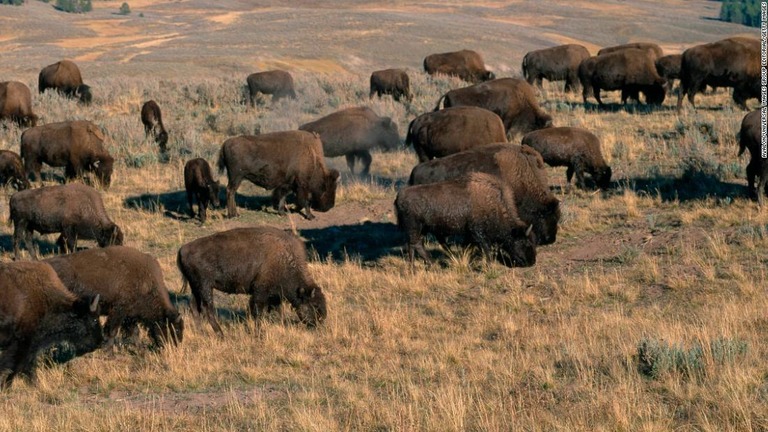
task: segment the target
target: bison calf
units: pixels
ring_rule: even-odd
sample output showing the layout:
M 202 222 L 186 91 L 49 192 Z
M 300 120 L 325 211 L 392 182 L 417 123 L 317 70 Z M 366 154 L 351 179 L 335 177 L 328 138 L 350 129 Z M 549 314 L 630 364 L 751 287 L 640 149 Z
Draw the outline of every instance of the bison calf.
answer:
M 83 355 L 98 348 L 103 341 L 102 330 L 99 320 L 99 296 L 79 298 L 66 289 L 52 268 L 47 264 L 39 262 L 0 263 L 0 338 L 0 387 L 7 387 L 18 374 L 26 375 L 34 380 L 37 354 L 55 344 L 67 342 L 73 345 L 77 355 Z
M 206 212 L 209 201 L 215 207 L 220 206 L 219 195 L 220 187 L 218 181 L 214 180 L 208 162 L 202 158 L 197 158 L 187 162 L 184 168 L 184 177 L 186 193 L 191 217 L 195 217 L 193 205 L 193 198 L 197 200 L 198 206 L 198 211 L 201 223 L 205 222 L 207 217 Z
M 159 146 L 161 153 L 166 153 L 167 149 L 166 147 L 168 140 L 168 134 L 163 125 L 161 111 L 159 105 L 153 100 L 143 103 L 141 110 L 141 121 L 144 126 L 146 136 L 152 135 L 155 141 Z
M 182 246 L 178 251 L 177 263 L 185 281 L 191 288 L 196 310 L 204 314 L 217 333 L 223 334 L 215 316 L 215 308 L 213 302 L 213 290 L 217 289 L 225 293 L 250 295 L 250 313 L 257 319 L 265 310 L 286 301 L 295 309 L 300 320 L 310 327 L 323 321 L 327 314 L 325 297 L 321 289 L 311 278 L 307 268 L 305 246 L 301 240 L 289 233 L 270 227 L 232 229 L 195 240 Z
M 245 135 L 231 138 L 224 142 L 219 154 L 218 165 L 220 173 L 226 168 L 228 177 L 227 194 L 227 203 L 228 217 L 238 216 L 235 201 L 235 194 L 242 181 L 246 179 L 263 188 L 273 190 L 272 199 L 274 207 L 280 215 L 285 214 L 285 200 L 290 191 L 296 195 L 297 212 L 305 209 L 307 220 L 315 219 L 310 209 L 325 212 L 334 207 L 337 183 L 339 172 L 334 169 L 328 170 L 324 163 L 323 145 L 318 135 L 304 131 L 284 131 L 252 136 Z
M 761 110 L 759 109 L 747 114 L 743 119 L 738 137 L 740 145 L 739 157 L 743 154 L 746 148 L 750 151 L 751 159 L 747 166 L 746 171 L 750 196 L 756 197 L 761 206 L 764 204 L 765 196 L 768 192 L 766 186 L 768 183 L 768 159 L 761 158 Z M 755 181 L 758 176 L 760 180 L 756 188 Z
M 413 262 L 415 251 L 427 262 L 432 261 L 423 246 L 423 234 L 432 233 L 443 246 L 449 236 L 458 235 L 464 237 L 464 242 L 479 246 L 486 256 L 490 256 L 492 245 L 498 245 L 503 253 L 498 256 L 508 266 L 530 266 L 535 264 L 537 242 L 530 226 L 526 225 L 518 216 L 513 192 L 499 177 L 474 171 L 458 179 L 406 187 L 398 192 L 395 202 L 398 226 L 407 235 L 409 260 Z
M 95 239 L 100 247 L 111 245 L 121 245 L 123 241 L 123 234 L 119 227 L 110 219 L 105 210 L 101 196 L 97 190 L 82 184 L 73 183 L 68 185 L 50 186 L 17 192 L 10 198 L 10 218 L 14 226 L 14 256 L 17 261 L 20 256 L 20 244 L 23 239 L 28 251 L 37 259 L 37 249 L 30 243 L 34 230 L 42 234 L 61 233 L 57 241 L 62 253 L 75 252 L 78 239 Z
M 581 188 L 585 187 L 584 174 L 589 173 L 599 188 L 609 188 L 612 173 L 610 168 L 606 163 L 602 155 L 600 141 L 595 135 L 585 129 L 572 127 L 559 127 L 531 132 L 523 137 L 522 144 L 531 147 L 540 153 L 545 163 L 551 166 L 567 166 L 566 174 L 568 183 L 570 183 L 574 173 L 576 177 L 576 185 Z
M 18 190 L 22 190 L 30 188 L 30 184 L 27 178 L 20 156 L 13 152 L 5 150 L 0 150 L 0 187 L 11 184 Z
M 123 329 L 123 337 L 135 333 L 137 324 L 142 325 L 147 331 L 154 344 L 158 347 L 164 346 L 167 342 L 178 343 L 182 341 L 184 326 L 183 319 L 170 299 L 159 263 L 155 258 L 132 248 L 121 246 L 114 246 L 105 248 L 86 250 L 72 254 L 58 256 L 45 260 L 54 270 L 67 289 L 79 296 L 100 296 L 101 313 L 107 317 L 104 327 L 107 348 L 113 345 L 119 329 Z
M 372 72 L 370 79 L 370 91 L 369 98 L 372 98 L 375 94 L 379 97 L 385 94 L 391 95 L 395 101 L 400 101 L 402 97 L 407 100 L 412 100 L 412 95 L 410 89 L 410 81 L 407 72 L 403 69 L 387 69 Z

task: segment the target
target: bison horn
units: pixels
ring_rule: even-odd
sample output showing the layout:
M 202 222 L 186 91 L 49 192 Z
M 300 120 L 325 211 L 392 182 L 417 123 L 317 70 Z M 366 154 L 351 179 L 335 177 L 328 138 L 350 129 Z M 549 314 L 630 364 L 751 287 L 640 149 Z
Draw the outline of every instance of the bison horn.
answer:
M 89 305 L 89 309 L 91 313 L 95 313 L 98 311 L 98 307 L 100 298 L 100 294 L 97 294 L 93 299 Z
M 174 324 L 180 324 L 182 321 L 182 316 L 179 314 L 178 313 L 174 321 Z
M 96 160 L 93 164 L 94 169 L 95 168 L 98 168 L 100 164 L 100 160 Z
M 533 227 L 532 223 L 527 229 L 525 233 L 526 236 L 530 236 L 531 233 L 533 228 Z

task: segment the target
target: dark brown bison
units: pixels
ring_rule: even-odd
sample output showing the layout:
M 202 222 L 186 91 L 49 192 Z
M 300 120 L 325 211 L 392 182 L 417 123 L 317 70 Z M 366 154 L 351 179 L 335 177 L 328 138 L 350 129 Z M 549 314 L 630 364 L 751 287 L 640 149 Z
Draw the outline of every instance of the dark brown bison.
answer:
M 578 74 L 578 67 L 583 60 L 590 57 L 588 50 L 583 45 L 573 44 L 568 44 L 529 52 L 524 57 L 522 63 L 522 69 L 523 75 L 529 84 L 541 86 L 543 78 L 552 81 L 560 81 L 565 80 L 565 91 L 572 91 L 580 82 Z
M 416 118 L 410 123 L 406 140 L 406 145 L 413 145 L 420 162 L 425 162 L 431 159 L 447 156 L 476 146 L 506 141 L 506 133 L 504 125 L 500 117 L 494 113 L 482 108 L 471 106 L 460 106 L 427 113 Z
M 114 344 L 118 330 L 122 329 L 124 338 L 135 334 L 139 324 L 144 327 L 155 345 L 160 348 L 168 342 L 176 344 L 182 341 L 184 326 L 183 319 L 171 301 L 163 277 L 161 267 L 155 258 L 130 247 L 120 246 L 113 246 L 104 248 L 86 250 L 71 254 L 58 256 L 45 260 L 55 271 L 66 288 L 78 296 L 99 296 L 101 313 L 107 317 L 104 327 L 107 348 Z
M 532 225 L 539 245 L 553 244 L 556 240 L 560 215 L 559 202 L 550 190 L 543 160 L 537 152 L 529 147 L 513 144 L 501 143 L 480 146 L 458 153 L 420 164 L 413 168 L 409 180 L 410 185 L 433 183 L 457 178 L 470 172 L 483 172 L 501 177 L 513 190 L 518 216 L 527 224 Z
M 214 180 L 212 174 L 210 166 L 206 160 L 201 158 L 197 158 L 186 162 L 184 169 L 184 176 L 185 188 L 191 217 L 195 218 L 195 213 L 193 207 L 193 198 L 197 200 L 198 206 L 198 211 L 201 223 L 206 222 L 206 210 L 210 202 L 215 207 L 220 206 L 219 195 L 220 187 L 218 181 Z
M 593 56 L 583 60 L 580 64 L 577 71 L 582 88 L 583 101 L 586 106 L 588 97 L 594 96 L 591 80 L 593 74 L 594 74 L 597 61 L 597 56 Z
M 22 239 L 33 257 L 37 260 L 37 251 L 32 243 L 32 235 L 35 230 L 41 234 L 61 233 L 57 241 L 62 253 L 72 252 L 76 250 L 78 240 L 83 239 L 95 240 L 101 248 L 110 245 L 123 245 L 123 234 L 119 227 L 110 219 L 105 210 L 101 196 L 97 190 L 82 184 L 72 183 L 67 185 L 49 186 L 21 191 L 12 195 L 10 199 L 10 218 L 14 226 L 14 253 L 17 260 L 20 256 L 20 246 Z
M 502 78 L 462 88 L 451 90 L 441 97 L 434 111 L 440 110 L 441 102 L 447 108 L 457 106 L 476 106 L 496 113 L 503 121 L 507 134 L 515 130 L 523 133 L 552 126 L 552 117 L 541 110 L 535 95 L 534 88 L 524 80 L 515 78 Z
M 68 97 L 75 98 L 85 104 L 90 104 L 92 100 L 92 95 L 90 87 L 84 84 L 80 71 L 76 64 L 68 60 L 63 60 L 47 66 L 42 69 L 39 75 L 38 84 L 40 94 L 50 88 L 57 90 Z
M 355 158 L 361 159 L 362 165 L 361 175 L 368 176 L 372 157 L 369 150 L 376 148 L 388 151 L 397 149 L 401 144 L 397 125 L 388 117 L 380 117 L 371 109 L 367 107 L 354 107 L 340 110 L 312 122 L 301 125 L 298 130 L 317 133 L 322 141 L 324 157 L 330 157 L 345 156 L 350 170 L 354 173 Z
M 102 329 L 99 320 L 99 296 L 79 298 L 67 290 L 49 265 L 41 262 L 16 262 L 14 263 L 0 263 L 0 343 L 0 388 L 8 386 L 17 375 L 25 375 L 34 381 L 38 353 L 56 344 L 67 342 L 73 346 L 78 356 L 94 351 L 103 343 Z
M 670 55 L 666 55 L 658 58 L 655 63 L 658 74 L 667 81 L 665 89 L 668 94 L 672 92 L 673 81 L 680 78 L 680 74 L 682 58 L 682 54 L 672 54 Z
M 31 128 L 24 131 L 21 137 L 21 156 L 24 161 L 26 172 L 42 183 L 42 179 L 40 173 L 43 163 L 53 167 L 65 167 L 65 178 L 70 179 L 82 176 L 85 171 L 93 172 L 99 181 L 106 190 L 110 186 L 114 160 L 106 149 L 103 143 L 104 136 L 98 126 L 88 121 L 68 121 L 48 124 Z
M 272 227 L 254 227 L 233 229 L 198 239 L 184 245 L 178 250 L 177 265 L 185 281 L 191 288 L 196 311 L 205 315 L 215 331 L 222 335 L 221 329 L 216 319 L 213 298 L 213 289 L 232 294 L 250 294 L 249 308 L 253 317 L 258 318 L 269 308 L 277 306 L 284 301 L 290 303 L 303 323 L 309 326 L 314 326 L 325 320 L 327 313 L 325 297 L 321 289 L 312 279 L 307 268 L 305 247 L 302 241 L 291 234 Z
M 425 72 L 430 75 L 441 74 L 452 76 L 456 76 L 467 82 L 476 83 L 494 79 L 495 75 L 491 72 L 486 70 L 483 58 L 479 53 L 471 50 L 460 50 L 462 51 L 433 54 L 427 56 L 424 60 L 423 64 Z
M 704 90 L 706 85 L 714 87 L 733 87 L 733 99 L 736 104 L 743 109 L 747 109 L 746 101 L 751 98 L 760 98 L 760 84 L 761 78 L 760 57 L 760 41 L 755 39 L 740 37 L 734 37 L 707 44 L 694 46 L 684 51 L 682 57 L 680 75 L 680 91 L 678 95 L 677 110 L 682 108 L 683 98 L 687 95 L 689 101 L 695 109 L 695 94 Z
M 594 64 L 587 64 L 594 68 L 588 81 L 592 88 L 593 95 L 600 105 L 604 105 L 599 95 L 601 90 L 621 90 L 622 94 L 621 99 L 624 104 L 629 97 L 638 98 L 640 93 L 644 93 L 647 104 L 661 104 L 666 96 L 665 87 L 666 81 L 656 72 L 655 60 L 649 55 L 649 51 L 635 48 L 627 48 L 595 57 Z M 588 94 L 585 88 L 583 95 L 585 102 Z
M 241 182 L 247 180 L 266 189 L 272 189 L 273 206 L 281 215 L 285 213 L 285 198 L 292 191 L 296 196 L 297 211 L 305 210 L 307 219 L 313 219 L 312 209 L 323 212 L 330 210 L 335 204 L 336 189 L 339 172 L 334 169 L 327 169 L 325 165 L 322 142 L 317 134 L 304 131 L 284 131 L 252 136 L 241 136 L 230 138 L 224 142 L 219 154 L 218 167 L 221 173 L 226 168 L 228 177 L 227 194 L 228 217 L 234 217 L 238 215 L 235 203 L 235 194 Z
M 764 203 L 765 197 L 768 192 L 766 186 L 768 183 L 768 160 L 762 152 L 761 145 L 761 108 L 747 114 L 743 119 L 738 137 L 740 145 L 739 157 L 743 154 L 746 148 L 750 151 L 751 158 L 746 170 L 750 196 L 756 197 L 761 207 Z M 755 187 L 755 181 L 758 176 L 760 178 L 757 187 Z
M 598 51 L 598 56 L 612 53 L 627 49 L 638 49 L 643 50 L 647 52 L 652 56 L 654 60 L 663 56 L 663 51 L 661 47 L 657 44 L 653 43 L 641 42 L 631 43 L 625 44 L 609 47 L 604 48 Z
M 567 166 L 566 176 L 569 184 L 574 174 L 576 175 L 576 185 L 581 188 L 585 188 L 584 174 L 589 172 L 598 187 L 605 188 L 610 186 L 611 169 L 606 163 L 602 155 L 600 141 L 594 134 L 582 128 L 570 127 L 557 127 L 529 133 L 523 137 L 522 144 L 529 146 L 540 153 L 545 163 L 551 166 Z
M 410 89 L 410 81 L 407 72 L 403 69 L 387 69 L 372 72 L 370 79 L 370 91 L 369 98 L 372 98 L 375 94 L 379 97 L 385 94 L 391 95 L 396 102 L 402 99 L 411 100 L 412 96 Z
M 31 93 L 29 89 L 25 84 L 15 81 L 10 81 L 6 82 L 0 82 L 0 120 L 9 119 L 22 127 L 36 126 L 38 117 L 32 110 Z
M 433 234 L 444 248 L 449 236 L 463 236 L 464 243 L 479 246 L 486 256 L 491 256 L 491 246 L 499 246 L 501 253 L 497 257 L 508 266 L 530 266 L 536 263 L 536 240 L 531 226 L 526 224 L 518 217 L 514 194 L 511 188 L 497 176 L 478 172 L 471 172 L 459 178 L 435 183 L 404 187 L 398 192 L 395 202 L 398 227 L 406 233 L 409 259 L 412 263 L 415 251 L 427 262 L 432 261 L 423 246 L 423 239 L 426 234 Z
M 1 187 L 11 184 L 18 190 L 22 190 L 30 188 L 30 184 L 27 178 L 20 156 L 11 151 L 4 150 L 0 150 L 0 187 Z
M 155 141 L 159 146 L 161 152 L 165 153 L 168 140 L 168 134 L 163 125 L 161 111 L 159 105 L 153 100 L 143 103 L 141 110 L 141 121 L 144 126 L 146 136 L 152 135 Z
M 272 102 L 282 98 L 289 97 L 294 99 L 297 97 L 294 87 L 294 82 L 290 73 L 282 70 L 273 70 L 271 71 L 259 72 L 251 74 L 247 78 L 247 83 L 249 91 L 251 106 L 254 106 L 257 94 L 260 93 L 267 95 L 272 95 Z

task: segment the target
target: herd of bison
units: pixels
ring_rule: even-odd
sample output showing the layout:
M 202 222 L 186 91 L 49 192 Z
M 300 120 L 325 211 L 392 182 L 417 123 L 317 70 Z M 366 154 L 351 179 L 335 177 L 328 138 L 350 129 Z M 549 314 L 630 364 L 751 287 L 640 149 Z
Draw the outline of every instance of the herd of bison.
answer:
M 409 259 L 432 260 L 423 245 L 424 236 L 431 233 L 444 248 L 450 239 L 478 247 L 484 255 L 510 266 L 530 266 L 536 263 L 536 247 L 556 242 L 560 214 L 559 201 L 550 190 L 544 166 L 566 166 L 568 183 L 574 175 L 577 188 L 609 188 L 612 173 L 602 156 L 599 138 L 583 128 L 553 127 L 553 118 L 539 107 L 534 86 L 545 80 L 564 81 L 566 92 L 581 88 L 585 104 L 591 96 L 602 106 L 600 91 L 621 91 L 621 99 L 661 105 L 676 79 L 680 81 L 677 108 L 708 87 L 733 87 L 733 102 L 746 110 L 746 100 L 760 97 L 760 41 L 736 37 L 688 48 L 682 55 L 664 55 L 658 44 L 636 43 L 601 49 L 594 57 L 583 46 L 571 44 L 529 52 L 522 61 L 523 78 L 496 78 L 478 53 L 469 50 L 429 55 L 422 62 L 428 74 L 454 75 L 474 85 L 449 91 L 440 98 L 434 111 L 416 117 L 409 125 L 404 144 L 413 147 L 420 160 L 394 201 L 398 226 L 405 234 Z M 33 378 L 37 354 L 51 345 L 67 341 L 79 355 L 113 344 L 119 331 L 125 342 L 136 338 L 141 324 L 158 347 L 183 340 L 184 320 L 169 297 L 157 259 L 123 245 L 123 233 L 106 212 L 99 190 L 80 182 L 42 186 L 41 166 L 64 167 L 67 181 L 89 173 L 105 192 L 110 186 L 114 163 L 99 127 L 88 121 L 66 121 L 38 126 L 29 88 L 21 82 L 0 82 L 0 117 L 27 128 L 21 135 L 20 154 L 0 150 L 0 183 L 18 190 L 10 196 L 10 219 L 13 224 L 14 263 L 0 263 L 0 386 L 7 386 L 19 373 Z M 396 124 L 365 106 L 341 110 L 290 131 L 231 137 L 222 144 L 216 166 L 227 173 L 226 204 L 228 217 L 238 216 L 234 195 L 244 179 L 271 191 L 273 207 L 282 215 L 287 211 L 286 197 L 294 195 L 295 211 L 310 219 L 334 208 L 339 171 L 326 167 L 324 157 L 345 156 L 350 171 L 368 175 L 372 149 L 392 149 L 403 145 Z M 308 273 L 304 243 L 292 234 L 264 226 L 227 230 L 186 243 L 178 250 L 177 265 L 192 293 L 194 308 L 221 334 L 213 303 L 213 290 L 250 294 L 250 313 L 255 317 L 288 301 L 306 326 L 318 325 L 327 315 L 325 295 Z M 205 220 L 208 205 L 219 206 L 219 187 L 206 160 L 199 158 L 187 161 L 183 175 L 191 214 Z M 747 171 L 750 192 L 763 204 L 768 173 L 768 162 L 760 157 L 759 110 L 745 115 L 739 136 L 741 149 L 752 152 Z M 84 104 L 92 103 L 92 94 L 74 63 L 64 60 L 46 67 L 39 73 L 39 92 L 53 89 Z M 298 98 L 289 72 L 274 70 L 247 76 L 251 105 L 262 94 L 278 98 Z M 412 99 L 408 75 L 402 68 L 373 71 L 370 80 L 370 97 L 389 95 L 396 101 Z M 140 111 L 147 136 L 153 138 L 163 154 L 168 140 L 158 103 L 148 100 Z M 59 255 L 40 261 L 31 235 L 36 231 L 42 234 L 58 233 Z M 100 247 L 77 251 L 77 239 L 95 240 Z M 508 143 L 508 136 L 523 133 L 521 145 Z M 22 243 L 34 261 L 22 261 Z

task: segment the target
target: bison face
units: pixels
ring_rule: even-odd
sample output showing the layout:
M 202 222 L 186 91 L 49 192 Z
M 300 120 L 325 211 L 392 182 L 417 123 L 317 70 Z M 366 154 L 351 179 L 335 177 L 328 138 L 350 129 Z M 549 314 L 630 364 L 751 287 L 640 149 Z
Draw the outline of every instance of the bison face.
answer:
M 113 172 L 114 159 L 111 157 L 107 157 L 103 159 L 96 161 L 93 165 L 93 170 L 105 190 L 108 189 L 111 183 L 111 176 Z
M 105 247 L 113 245 L 119 246 L 123 245 L 124 240 L 122 230 L 115 224 L 113 224 L 103 229 L 97 241 L 100 247 Z
M 534 265 L 536 261 L 536 248 L 537 240 L 533 230 L 532 224 L 525 232 L 514 232 L 511 238 L 507 239 L 503 248 L 504 253 L 501 260 L 505 265 L 513 267 L 528 267 Z
M 173 316 L 166 317 L 166 319 L 149 328 L 149 335 L 155 345 L 159 348 L 161 348 L 169 342 L 175 345 L 177 345 L 183 341 L 184 323 L 182 316 L 177 313 Z
M 92 95 L 91 91 L 90 86 L 84 84 L 80 84 L 74 91 L 74 95 L 82 104 L 89 105 L 92 101 Z
M 156 136 L 155 140 L 159 147 L 162 152 L 165 152 L 168 140 L 168 135 L 166 131 L 162 131 Z
M 313 327 L 323 322 L 327 315 L 326 300 L 322 291 L 317 285 L 312 285 L 307 288 L 300 288 L 297 293 L 297 301 L 296 311 L 300 320 L 309 327 Z
M 607 189 L 610 185 L 611 175 L 612 177 L 612 172 L 611 168 L 606 166 L 605 168 L 597 169 L 593 176 L 593 177 L 597 186 L 603 189 Z
M 400 139 L 399 131 L 397 125 L 388 116 L 381 119 L 381 132 L 379 135 L 378 146 L 386 151 L 391 151 L 396 150 L 402 146 Z
M 218 181 L 212 181 L 208 182 L 206 186 L 208 191 L 209 197 L 213 207 L 220 207 L 220 201 L 219 197 L 220 193 L 220 186 Z
M 643 91 L 645 98 L 647 104 L 657 105 L 661 105 L 665 99 L 666 91 L 663 84 L 655 84 L 650 86 Z
M 100 295 L 93 297 L 87 296 L 74 301 L 71 317 L 67 318 L 67 322 L 60 323 L 60 327 L 66 333 L 70 343 L 74 344 L 77 355 L 82 355 L 93 351 L 101 346 L 104 341 L 102 327 L 99 319 L 100 313 L 99 303 Z
M 323 177 L 323 183 L 319 191 L 312 192 L 311 201 L 311 208 L 318 211 L 324 212 L 328 211 L 335 206 L 335 202 L 337 183 L 339 177 L 339 173 L 336 169 L 331 169 L 326 176 Z
M 538 242 L 538 245 L 546 245 L 555 243 L 558 229 L 558 224 L 561 214 L 559 207 L 559 202 L 555 201 L 550 204 L 546 210 L 538 213 L 535 217 L 534 226 Z

